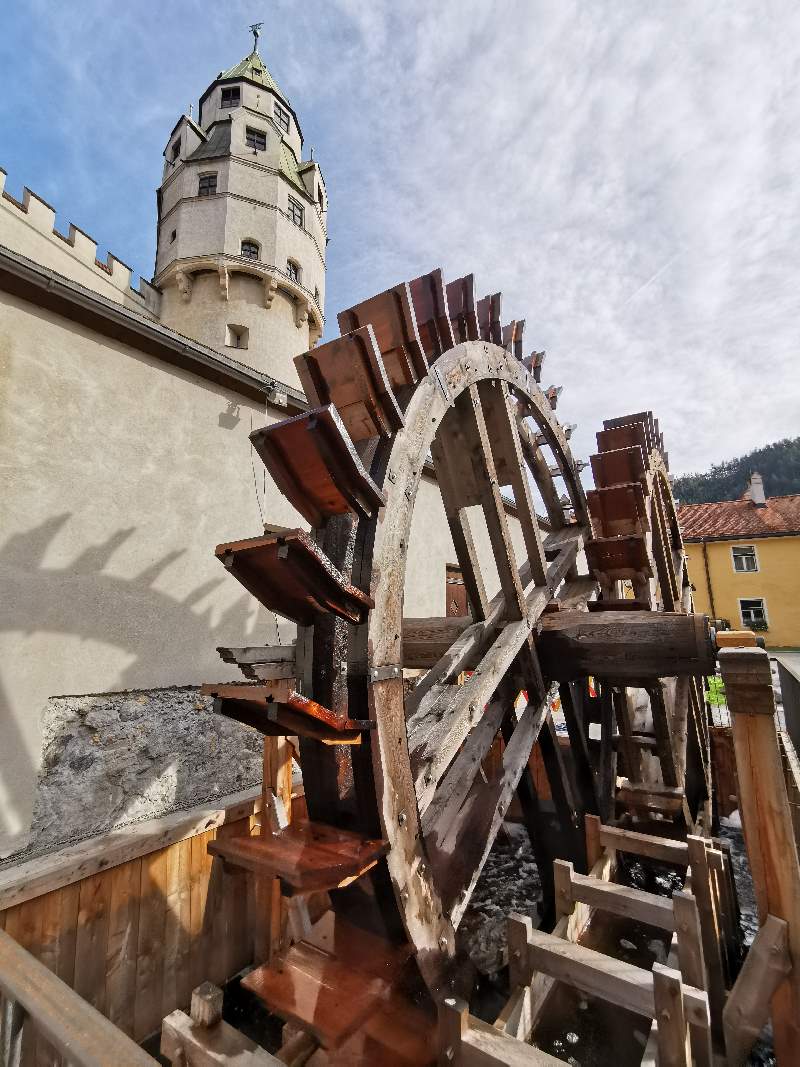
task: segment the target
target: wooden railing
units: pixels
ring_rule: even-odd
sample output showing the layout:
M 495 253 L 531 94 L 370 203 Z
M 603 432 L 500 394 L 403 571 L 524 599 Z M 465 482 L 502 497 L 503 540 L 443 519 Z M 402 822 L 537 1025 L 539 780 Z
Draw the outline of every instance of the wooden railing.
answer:
M 33 1027 L 39 1037 L 66 1062 L 77 1067 L 152 1067 L 156 1062 L 131 1039 L 4 932 L 0 930 L 0 989 L 3 999 L 1 1056 L 4 1067 L 21 1067 L 28 1027 Z M 52 1058 L 43 1060 L 37 1058 L 36 1062 L 53 1062 Z

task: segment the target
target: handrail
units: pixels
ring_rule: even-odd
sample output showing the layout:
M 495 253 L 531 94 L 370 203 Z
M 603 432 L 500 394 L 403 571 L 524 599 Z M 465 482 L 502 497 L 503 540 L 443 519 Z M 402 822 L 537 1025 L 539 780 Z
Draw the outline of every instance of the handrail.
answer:
M 75 1067 L 152 1067 L 157 1062 L 146 1053 L 130 1038 L 54 974 L 4 931 L 0 931 L 0 990 L 12 1008 L 18 1006 L 9 1066 L 19 1063 L 22 1035 L 28 1017 L 40 1034 Z

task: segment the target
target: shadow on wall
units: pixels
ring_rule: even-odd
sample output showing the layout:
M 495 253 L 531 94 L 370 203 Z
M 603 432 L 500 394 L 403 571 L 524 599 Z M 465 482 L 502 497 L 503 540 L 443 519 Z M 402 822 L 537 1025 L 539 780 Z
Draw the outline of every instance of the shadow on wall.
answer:
M 60 569 L 43 566 L 46 553 L 71 516 L 65 513 L 10 538 L 0 549 L 0 640 L 18 634 L 13 658 L 4 657 L 0 682 L 0 830 L 10 844 L 0 855 L 27 845 L 31 854 L 64 842 L 242 789 L 260 780 L 260 735 L 211 714 L 210 703 L 198 695 L 195 685 L 165 688 L 181 674 L 192 683 L 214 657 L 213 647 L 234 635 L 238 644 L 247 632 L 253 609 L 252 599 L 243 594 L 222 612 L 212 604 L 200 611 L 199 604 L 227 581 L 225 575 L 204 582 L 179 601 L 156 585 L 166 568 L 185 552 L 172 550 L 129 579 L 105 571 L 114 554 L 135 531 L 134 527 L 112 533 L 103 544 L 87 547 L 75 561 Z M 104 690 L 102 696 L 54 697 L 76 685 L 85 689 Z M 31 834 L 26 834 L 33 784 L 39 775 Z M 231 668 L 221 665 L 219 673 L 208 680 L 230 677 Z M 138 692 L 108 693 L 138 685 Z M 53 637 L 78 639 L 58 644 Z M 41 776 L 38 769 L 40 748 L 43 755 Z M 264 634 L 262 640 L 275 641 L 275 635 Z

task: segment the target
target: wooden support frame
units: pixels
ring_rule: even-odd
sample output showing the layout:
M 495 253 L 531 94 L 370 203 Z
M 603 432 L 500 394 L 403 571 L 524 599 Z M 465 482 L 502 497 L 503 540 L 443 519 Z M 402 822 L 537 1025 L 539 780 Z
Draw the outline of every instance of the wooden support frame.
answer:
M 564 1062 L 543 1051 L 514 1038 L 470 1015 L 467 1003 L 455 997 L 445 997 L 439 1006 L 438 1027 L 438 1054 L 437 1063 L 442 1067 L 534 1067 L 558 1067 Z
M 178 1009 L 165 1017 L 162 1024 L 160 1052 L 174 1067 L 229 1067 L 234 1064 L 238 1067 L 285 1067 L 286 1061 L 269 1053 L 240 1031 L 222 1019 L 222 990 L 207 982 L 193 991 L 190 1016 Z
M 651 925 L 670 932 L 675 930 L 675 919 L 672 902 L 667 898 L 630 887 L 597 879 L 576 873 L 571 863 L 556 859 L 554 866 L 558 918 L 571 912 L 575 904 L 581 902 L 592 908 Z
M 790 958 L 800 961 L 800 869 L 775 720 L 775 704 L 768 653 L 760 648 L 728 648 L 720 650 L 719 660 L 731 715 L 739 786 L 739 799 L 749 860 L 761 919 L 771 914 L 787 922 Z M 776 1054 L 780 1065 L 792 1063 L 800 1044 L 800 966 L 795 965 L 791 974 L 782 981 L 772 997 L 771 1010 Z
M 738 1067 L 745 1062 L 754 1043 L 768 1020 L 771 1000 L 781 983 L 785 981 L 792 969 L 788 946 L 788 923 L 769 914 L 758 931 L 749 951 L 745 962 L 723 1010 L 723 1024 L 726 1054 L 729 1067 Z

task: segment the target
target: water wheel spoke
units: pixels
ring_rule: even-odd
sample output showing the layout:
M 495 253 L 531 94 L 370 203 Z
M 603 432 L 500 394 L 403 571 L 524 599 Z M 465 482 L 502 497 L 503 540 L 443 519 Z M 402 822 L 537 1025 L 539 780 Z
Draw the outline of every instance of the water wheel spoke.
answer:
M 516 417 L 509 406 L 512 401 L 505 383 L 496 383 L 485 381 L 479 384 L 478 389 L 493 453 L 499 484 L 511 486 L 526 549 L 532 578 L 536 585 L 546 584 L 546 564 L 541 534 L 530 485 L 525 469 Z
M 488 782 L 479 777 L 475 779 L 455 819 L 451 821 L 445 834 L 432 836 L 426 840 L 426 847 L 437 875 L 442 901 L 454 926 L 458 923 L 485 862 L 521 776 L 527 765 L 532 747 L 546 717 L 546 704 L 539 707 L 529 703 L 522 713 L 504 750 L 501 768 L 497 776 Z

